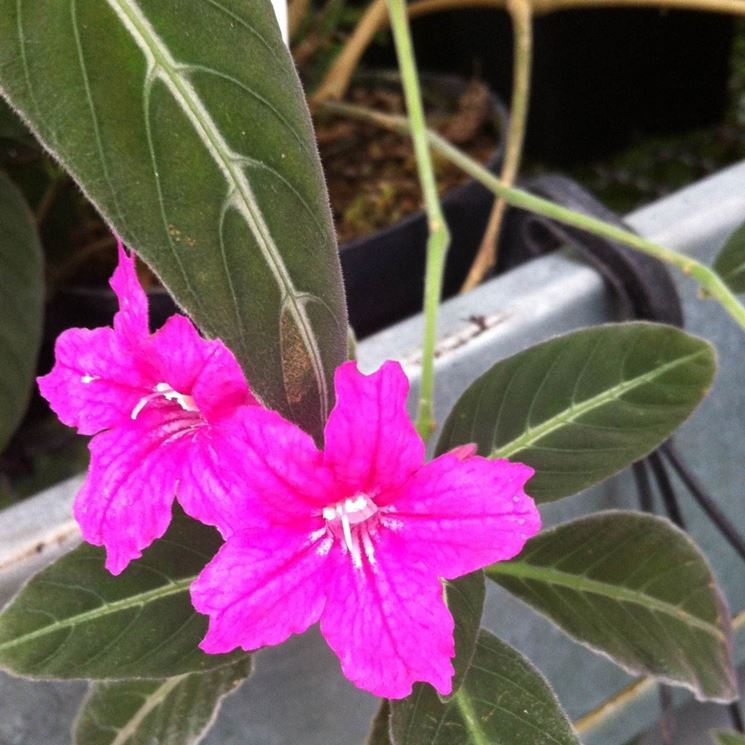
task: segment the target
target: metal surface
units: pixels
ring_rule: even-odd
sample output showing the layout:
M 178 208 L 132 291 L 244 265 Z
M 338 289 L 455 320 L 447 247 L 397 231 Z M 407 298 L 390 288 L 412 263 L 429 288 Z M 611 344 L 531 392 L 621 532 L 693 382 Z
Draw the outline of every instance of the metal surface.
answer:
M 501 358 L 551 336 L 583 326 L 613 320 L 614 309 L 596 272 L 564 254 L 539 259 L 445 304 L 441 312 L 437 386 L 437 413 L 440 421 L 469 382 Z M 212 745 L 348 745 L 362 742 L 378 701 L 347 684 L 316 629 L 277 648 L 257 654 L 257 673 L 234 695 L 227 700 L 216 726 L 204 742 Z M 679 445 L 696 472 L 736 524 L 741 511 L 743 482 L 745 402 L 742 362 L 745 357 L 745 336 L 714 302 L 697 300 L 695 285 L 678 277 L 689 330 L 711 339 L 720 351 L 721 368 L 712 394 L 678 436 Z M 625 687 L 632 680 L 612 664 L 565 638 L 561 633 L 505 593 L 491 587 L 484 624 L 529 655 L 549 679 L 572 718 L 579 718 Z M 714 255 L 727 233 L 745 218 L 745 164 L 740 164 L 630 216 L 628 221 L 643 234 L 660 243 L 707 260 Z M 69 521 L 69 504 L 77 483 L 68 482 L 0 515 L 0 602 L 16 589 L 22 577 L 74 541 L 75 531 Z M 0 675 L 0 745 L 60 745 L 69 742 L 68 728 L 84 686 L 78 683 L 30 683 Z M 652 724 L 658 712 L 654 687 L 641 685 L 615 707 L 615 716 L 604 715 L 582 734 L 587 745 L 618 745 Z M 708 554 L 733 610 L 745 608 L 745 573 L 739 560 L 686 497 L 682 505 L 693 536 Z M 364 341 L 357 349 L 361 367 L 369 372 L 387 358 L 402 359 L 416 388 L 421 319 L 414 318 Z M 636 506 L 631 479 L 624 474 L 578 496 L 542 508 L 546 525 L 601 508 Z M 745 647 L 738 645 L 738 660 L 745 661 Z

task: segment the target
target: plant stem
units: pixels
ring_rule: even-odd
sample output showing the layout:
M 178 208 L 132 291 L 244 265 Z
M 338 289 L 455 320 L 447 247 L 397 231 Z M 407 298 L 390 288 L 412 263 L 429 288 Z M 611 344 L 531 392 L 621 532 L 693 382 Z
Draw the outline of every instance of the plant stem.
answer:
M 500 174 L 501 181 L 508 186 L 512 186 L 516 180 L 520 165 L 527 123 L 532 61 L 532 13 L 530 0 L 507 0 L 507 7 L 511 15 L 513 30 L 513 83 L 509 125 L 504 159 Z M 477 254 L 460 291 L 465 292 L 480 284 L 496 263 L 497 246 L 506 203 L 501 197 L 496 197 L 492 209 L 487 227 Z
M 623 244 L 677 268 L 698 283 L 707 296 L 717 300 L 736 322 L 745 330 L 745 308 L 721 279 L 715 271 L 693 258 L 656 244 L 627 230 L 561 206 L 517 188 L 507 186 L 480 164 L 453 146 L 438 134 L 428 130 L 427 135 L 432 148 L 499 196 L 508 204 Z M 363 108 L 339 103 L 326 103 L 325 108 L 374 122 L 383 127 L 406 134 L 410 131 L 408 121 L 403 117 L 380 113 Z
M 441 293 L 446 254 L 450 239 L 449 233 L 440 205 L 428 139 L 428 134 L 404 0 L 388 0 L 388 5 L 408 114 L 407 126 L 413 140 L 420 183 L 422 188 L 429 229 L 425 276 L 424 307 L 424 333 L 422 353 L 422 368 L 416 429 L 426 443 L 435 428 L 433 406 L 434 374 L 434 355 L 436 339 L 436 322 Z
M 386 0 L 373 0 L 336 59 L 311 100 L 315 106 L 328 99 L 342 99 L 357 65 L 377 32 L 386 26 L 388 18 L 386 10 Z M 745 0 L 529 0 L 534 15 L 586 7 L 650 7 L 663 9 L 676 9 L 738 15 L 745 15 Z M 437 12 L 459 10 L 465 8 L 504 8 L 508 0 L 416 0 L 407 8 L 411 19 Z

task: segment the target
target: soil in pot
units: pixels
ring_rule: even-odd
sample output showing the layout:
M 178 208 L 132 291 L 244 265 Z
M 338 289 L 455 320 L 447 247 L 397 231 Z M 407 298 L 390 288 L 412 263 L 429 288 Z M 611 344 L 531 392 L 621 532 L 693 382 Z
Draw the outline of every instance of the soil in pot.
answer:
M 421 209 L 421 194 L 411 140 L 369 123 L 327 115 L 316 119 L 317 134 L 340 245 L 340 257 L 346 286 L 350 323 L 360 338 L 421 310 L 428 230 L 426 218 Z M 422 82 L 429 125 L 470 155 L 493 169 L 498 167 L 506 116 L 500 103 L 480 81 L 469 82 L 450 76 L 422 75 Z M 444 160 L 435 158 L 435 168 L 444 213 L 452 234 L 443 287 L 445 297 L 459 289 L 482 238 L 492 201 L 490 193 Z M 355 104 L 389 113 L 404 114 L 405 106 L 396 75 L 375 74 L 352 88 L 349 98 Z

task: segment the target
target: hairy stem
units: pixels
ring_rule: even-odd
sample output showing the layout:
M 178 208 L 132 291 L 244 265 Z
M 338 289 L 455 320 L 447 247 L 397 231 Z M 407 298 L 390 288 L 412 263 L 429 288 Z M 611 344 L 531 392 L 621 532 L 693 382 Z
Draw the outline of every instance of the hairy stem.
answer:
M 513 84 L 510 117 L 505 154 L 500 174 L 501 181 L 508 186 L 512 186 L 516 179 L 520 166 L 526 130 L 529 103 L 532 60 L 532 13 L 530 0 L 507 0 L 507 6 L 511 16 L 513 28 Z M 480 284 L 496 264 L 497 244 L 507 203 L 500 197 L 496 197 L 482 242 L 461 290 L 465 292 Z
M 429 230 L 425 276 L 424 309 L 425 324 L 423 341 L 421 381 L 416 424 L 417 431 L 425 441 L 431 436 L 435 426 L 433 407 L 434 369 L 434 354 L 436 339 L 436 319 L 440 300 L 446 253 L 451 238 L 440 205 L 428 139 L 428 134 L 404 0 L 388 0 L 392 27 L 408 114 L 407 127 L 413 139 L 420 183 L 422 188 Z
M 431 131 L 426 131 L 431 147 L 503 199 L 508 204 L 623 244 L 675 267 L 698 283 L 706 296 L 717 300 L 734 320 L 745 330 L 745 308 L 730 290 L 715 271 L 695 259 L 654 243 L 627 230 L 556 204 L 517 188 L 507 186 L 480 164 L 453 146 L 438 134 Z M 377 112 L 361 107 L 338 103 L 327 103 L 326 108 L 341 113 L 374 122 L 383 127 L 406 134 L 410 132 L 407 118 Z

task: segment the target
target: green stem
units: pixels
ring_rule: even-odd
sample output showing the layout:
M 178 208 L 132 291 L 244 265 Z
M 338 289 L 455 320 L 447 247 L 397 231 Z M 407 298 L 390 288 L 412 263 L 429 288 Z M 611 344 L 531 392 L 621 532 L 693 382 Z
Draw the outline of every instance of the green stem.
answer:
M 513 85 L 505 152 L 499 179 L 507 186 L 512 186 L 516 179 L 519 171 L 527 125 L 532 63 L 532 32 L 533 20 L 530 0 L 507 0 L 507 7 L 510 13 L 513 29 Z M 461 292 L 469 291 L 481 283 L 496 264 L 497 248 L 506 203 L 501 197 L 496 197 L 480 247 L 462 287 Z
M 600 220 L 561 206 L 517 188 L 507 186 L 482 166 L 434 132 L 428 131 L 429 144 L 438 152 L 511 205 L 581 229 L 593 234 L 621 243 L 677 268 L 697 282 L 704 291 L 705 295 L 718 301 L 734 320 L 745 330 L 745 308 L 730 290 L 715 271 L 693 258 L 656 244 L 631 232 Z M 383 127 L 409 134 L 409 125 L 405 118 L 376 112 L 366 109 L 343 104 L 327 104 L 327 108 L 352 116 L 372 121 Z
M 426 442 L 434 431 L 435 425 L 433 406 L 434 390 L 434 355 L 436 339 L 436 322 L 441 293 L 446 254 L 451 238 L 441 209 L 428 142 L 428 135 L 405 4 L 404 0 L 387 0 L 408 114 L 407 129 L 413 140 L 420 183 L 422 188 L 429 229 L 425 278 L 424 305 L 424 331 L 420 390 L 416 424 L 417 431 Z

